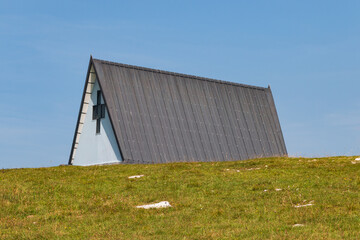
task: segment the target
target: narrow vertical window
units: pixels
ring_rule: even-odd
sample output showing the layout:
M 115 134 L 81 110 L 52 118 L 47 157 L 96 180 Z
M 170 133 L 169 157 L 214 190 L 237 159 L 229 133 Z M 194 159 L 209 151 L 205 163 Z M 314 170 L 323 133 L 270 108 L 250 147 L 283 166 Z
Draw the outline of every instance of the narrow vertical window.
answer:
M 100 133 L 101 122 L 101 118 L 104 118 L 105 116 L 105 104 L 102 104 L 101 101 L 101 92 L 99 89 L 97 92 L 97 101 L 96 105 L 93 106 L 93 120 L 96 120 L 96 132 L 97 134 Z

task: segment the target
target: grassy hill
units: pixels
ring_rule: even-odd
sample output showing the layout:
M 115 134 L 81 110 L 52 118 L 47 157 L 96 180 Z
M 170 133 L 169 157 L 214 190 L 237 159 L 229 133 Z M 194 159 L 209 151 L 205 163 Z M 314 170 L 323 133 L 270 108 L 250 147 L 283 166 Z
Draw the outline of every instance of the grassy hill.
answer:
M 49 168 L 0 170 L 0 239 L 247 239 L 360 239 L 360 161 L 354 161 L 355 157 L 332 157 L 315 159 L 297 158 L 270 158 L 232 162 L 194 163 L 183 163 L 152 165 L 116 165 L 85 167 L 64 166 Z M 144 210 L 134 206 L 168 200 L 173 208 Z M 146 175 L 137 179 L 127 179 L 130 175 Z

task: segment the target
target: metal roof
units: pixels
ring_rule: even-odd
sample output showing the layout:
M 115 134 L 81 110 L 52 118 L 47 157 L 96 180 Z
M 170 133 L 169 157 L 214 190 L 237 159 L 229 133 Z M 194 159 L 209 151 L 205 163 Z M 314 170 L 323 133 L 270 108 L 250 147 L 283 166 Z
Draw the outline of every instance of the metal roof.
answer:
M 121 153 L 125 163 L 159 163 L 189 161 L 220 161 L 239 160 L 262 157 L 287 155 L 285 144 L 270 87 L 265 88 L 188 75 L 134 66 L 95 59 L 91 59 L 89 68 L 93 64 L 100 85 Z

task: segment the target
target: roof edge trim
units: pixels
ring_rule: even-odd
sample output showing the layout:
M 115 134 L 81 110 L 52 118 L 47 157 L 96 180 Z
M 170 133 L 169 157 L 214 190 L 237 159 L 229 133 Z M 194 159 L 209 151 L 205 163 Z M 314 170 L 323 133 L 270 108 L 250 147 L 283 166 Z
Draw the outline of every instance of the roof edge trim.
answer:
M 91 55 L 90 54 L 90 58 L 88 66 L 88 70 L 86 76 L 83 92 L 82 97 L 82 101 L 81 99 L 79 110 L 78 117 L 75 130 L 74 135 L 73 141 L 69 158 L 68 163 L 68 165 L 72 165 L 73 154 L 74 152 L 75 143 L 79 126 L 80 119 L 82 110 L 85 97 L 86 91 L 88 84 L 88 80 L 90 72 L 91 66 L 93 63 L 93 59 Z
M 174 72 L 155 69 L 144 67 L 137 66 L 114 62 L 105 60 L 97 59 L 93 58 L 94 61 L 97 61 L 103 64 L 112 65 L 122 67 L 139 70 L 157 73 L 175 76 L 182 77 L 199 80 L 213 82 L 217 83 L 230 85 L 247 88 L 256 89 L 264 91 L 268 88 L 256 86 L 238 83 L 221 80 L 203 77 L 198 76 L 179 73 Z

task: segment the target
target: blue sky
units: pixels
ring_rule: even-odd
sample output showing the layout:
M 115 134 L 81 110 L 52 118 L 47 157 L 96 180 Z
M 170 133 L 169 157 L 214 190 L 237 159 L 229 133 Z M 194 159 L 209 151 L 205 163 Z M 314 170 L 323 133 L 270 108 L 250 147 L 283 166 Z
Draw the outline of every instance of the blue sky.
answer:
M 266 87 L 270 83 L 273 92 L 289 155 L 314 157 L 340 155 L 360 155 L 360 1 L 275 1 L 145 1 L 0 1 L 0 68 L 1 72 L 0 105 L 0 168 L 37 167 L 53 166 L 67 163 L 73 136 L 90 54 L 97 58 L 125 63 Z

